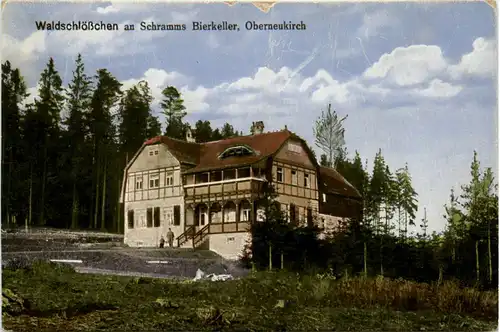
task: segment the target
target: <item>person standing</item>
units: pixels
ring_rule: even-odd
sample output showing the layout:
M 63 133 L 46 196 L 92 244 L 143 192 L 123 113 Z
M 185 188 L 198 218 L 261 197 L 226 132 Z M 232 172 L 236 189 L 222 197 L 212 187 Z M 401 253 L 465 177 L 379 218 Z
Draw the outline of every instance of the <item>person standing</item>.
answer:
M 167 234 L 167 238 L 169 245 L 170 248 L 174 247 L 173 246 L 174 237 L 174 233 L 172 231 L 170 227 L 169 230 Z
M 160 241 L 159 247 L 162 248 L 164 248 L 165 240 L 163 236 L 161 236 Z

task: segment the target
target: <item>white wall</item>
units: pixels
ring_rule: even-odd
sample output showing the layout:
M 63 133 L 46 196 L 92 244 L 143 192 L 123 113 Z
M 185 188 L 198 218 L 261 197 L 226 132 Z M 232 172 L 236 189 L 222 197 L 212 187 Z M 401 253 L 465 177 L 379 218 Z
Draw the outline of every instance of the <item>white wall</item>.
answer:
M 238 260 L 243 252 L 244 247 L 247 244 L 251 237 L 249 232 L 242 232 L 240 233 L 232 233 L 214 234 L 210 234 L 209 243 L 209 249 L 214 252 L 226 259 L 233 260 Z
M 131 202 L 125 203 L 125 222 L 124 243 L 131 246 L 158 247 L 160 238 L 162 234 L 167 242 L 166 234 L 170 227 L 176 238 L 184 232 L 184 202 L 183 197 L 174 197 L 166 199 Z M 160 227 L 147 227 L 147 208 L 154 208 L 160 206 Z M 174 205 L 180 205 L 180 225 L 176 226 L 173 225 L 173 213 Z M 134 210 L 134 219 L 135 223 L 134 228 L 128 229 L 128 210 Z M 173 245 L 177 245 L 175 241 Z
M 126 184 L 124 210 L 125 217 L 124 224 L 124 243 L 130 246 L 158 247 L 161 236 L 167 241 L 166 235 L 170 227 L 176 238 L 184 232 L 185 215 L 183 191 L 180 170 L 180 164 L 176 158 L 170 153 L 165 145 L 159 144 L 160 145 L 147 146 L 143 149 L 128 170 Z M 160 207 L 160 227 L 154 227 L 154 219 L 153 222 L 153 227 L 147 227 L 147 208 Z M 149 184 L 148 177 L 151 174 L 159 174 L 159 188 L 148 189 Z M 173 226 L 174 208 L 175 204 L 180 206 L 180 225 Z M 134 227 L 129 229 L 128 226 L 128 210 L 134 210 Z M 135 182 L 137 177 L 143 178 L 143 191 L 135 190 Z M 167 186 L 165 175 L 173 172 L 173 186 Z M 150 151 L 154 151 L 153 155 L 150 155 Z M 175 246 L 178 244 L 174 241 Z M 157 155 L 154 152 L 158 151 Z

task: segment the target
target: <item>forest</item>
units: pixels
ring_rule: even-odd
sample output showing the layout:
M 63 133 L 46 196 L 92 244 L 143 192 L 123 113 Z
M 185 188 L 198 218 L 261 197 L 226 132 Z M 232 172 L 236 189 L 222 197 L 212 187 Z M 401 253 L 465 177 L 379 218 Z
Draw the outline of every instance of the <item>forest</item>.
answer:
M 95 229 L 123 233 L 123 212 L 119 202 L 123 168 L 147 138 L 162 135 L 185 140 L 185 129 L 190 125 L 185 119 L 187 112 L 181 93 L 173 86 L 164 87 L 159 105 L 166 121 L 163 125 L 152 111 L 153 96 L 147 82 L 143 80 L 125 91 L 120 83 L 107 69 L 100 69 L 92 76 L 86 72 L 83 59 L 80 54 L 75 61 L 72 80 L 66 87 L 51 57 L 39 78 L 37 95 L 32 103 L 27 103 L 28 92 L 20 69 L 12 67 L 8 60 L 2 66 L 2 227 L 21 226 L 46 226 L 76 229 Z M 409 164 L 395 170 L 386 163 L 380 149 L 375 157 L 371 171 L 357 151 L 349 151 L 345 145 L 343 123 L 348 117 L 340 118 L 329 104 L 313 126 L 316 147 L 322 151 L 319 160 L 323 166 L 335 167 L 363 196 L 363 219 L 347 223 L 327 241 L 318 241 L 311 234 L 316 231 L 287 225 L 282 233 L 263 237 L 266 246 L 281 254 L 275 266 L 286 265 L 292 258 L 301 257 L 301 262 L 295 262 L 287 268 L 305 268 L 304 264 L 311 264 L 341 273 L 402 277 L 425 281 L 455 278 L 465 283 L 486 287 L 496 287 L 498 271 L 498 208 L 497 185 L 491 168 L 482 168 L 477 153 L 471 153 L 470 176 L 457 191 L 451 190 L 449 200 L 443 207 L 443 217 L 447 223 L 443 232 L 428 234 L 428 219 L 416 220 L 419 196 L 413 188 Z M 196 142 L 205 142 L 247 134 L 237 130 L 228 122 L 220 128 L 213 128 L 210 122 L 200 120 L 191 126 Z M 263 249 L 260 257 L 256 246 L 253 261 L 263 265 L 274 264 L 271 249 Z M 273 228 L 273 223 L 264 223 L 261 230 L 253 230 L 263 234 Z M 300 241 L 301 254 L 294 253 L 297 249 L 296 241 Z M 290 240 L 289 231 L 295 234 Z

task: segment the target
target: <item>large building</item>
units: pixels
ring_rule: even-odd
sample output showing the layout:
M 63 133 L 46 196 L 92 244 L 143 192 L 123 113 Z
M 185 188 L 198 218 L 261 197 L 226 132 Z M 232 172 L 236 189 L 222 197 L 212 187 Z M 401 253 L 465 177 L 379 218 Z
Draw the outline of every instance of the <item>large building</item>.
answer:
M 257 202 L 263 191 L 263 186 L 269 183 L 273 185 L 278 195 L 276 199 L 289 221 L 298 223 L 317 222 L 327 230 L 335 227 L 340 219 L 358 217 L 361 210 L 360 194 L 335 170 L 319 166 L 313 154 L 304 140 L 286 129 L 274 132 L 264 132 L 264 124 L 258 121 L 254 126 L 253 135 L 236 137 L 207 143 L 196 143 L 188 130 L 186 141 L 160 136 L 147 140 L 130 161 L 125 170 L 121 197 L 125 212 L 124 242 L 130 246 L 157 247 L 161 236 L 165 237 L 169 227 L 174 233 L 176 238 L 175 245 L 180 247 L 207 248 L 227 258 L 236 259 L 248 240 L 250 223 L 262 220 L 262 212 Z

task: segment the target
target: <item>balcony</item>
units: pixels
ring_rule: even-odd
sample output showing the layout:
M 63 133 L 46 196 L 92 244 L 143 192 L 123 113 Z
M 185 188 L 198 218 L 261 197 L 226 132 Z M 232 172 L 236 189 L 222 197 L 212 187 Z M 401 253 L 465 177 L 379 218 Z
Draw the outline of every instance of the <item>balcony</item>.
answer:
M 262 185 L 267 181 L 264 176 L 264 172 L 260 169 L 247 167 L 248 168 L 231 169 L 187 175 L 184 178 L 184 186 L 186 197 L 205 196 L 213 196 L 211 195 L 224 196 L 235 193 L 248 192 L 258 192 L 262 191 Z

